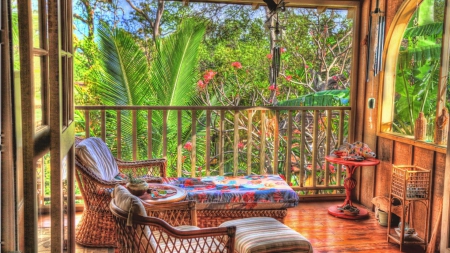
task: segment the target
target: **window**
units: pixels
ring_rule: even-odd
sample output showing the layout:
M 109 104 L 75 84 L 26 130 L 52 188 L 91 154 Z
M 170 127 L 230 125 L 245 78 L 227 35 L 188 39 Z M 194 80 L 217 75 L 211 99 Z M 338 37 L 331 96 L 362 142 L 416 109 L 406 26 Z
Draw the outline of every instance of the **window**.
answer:
M 414 138 L 416 121 L 420 112 L 424 114 L 427 123 L 426 128 L 426 136 L 422 141 L 446 146 L 446 142 L 438 142 L 441 132 L 447 132 L 442 130 L 442 118 L 443 108 L 447 108 L 446 103 L 446 94 L 448 69 L 441 58 L 441 52 L 447 59 L 449 53 L 445 54 L 447 45 L 442 41 L 447 40 L 443 34 L 444 28 L 445 0 L 425 0 L 421 2 L 413 0 L 403 4 L 393 22 L 388 42 L 382 100 L 381 125 L 381 132 L 399 135 L 412 139 Z

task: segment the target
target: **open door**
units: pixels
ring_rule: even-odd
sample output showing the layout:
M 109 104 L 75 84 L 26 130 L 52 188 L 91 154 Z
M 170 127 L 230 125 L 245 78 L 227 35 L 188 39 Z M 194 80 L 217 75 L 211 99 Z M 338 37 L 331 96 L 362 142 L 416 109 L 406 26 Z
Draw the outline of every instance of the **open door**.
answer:
M 49 24 L 58 24 L 49 33 L 49 45 L 59 45 L 50 47 L 49 52 L 50 57 L 49 68 L 54 71 L 49 72 L 50 98 L 50 130 L 51 144 L 50 148 L 51 160 L 51 185 L 52 191 L 51 204 L 51 220 L 56 222 L 57 229 L 52 225 L 52 252 L 59 252 L 63 249 L 69 252 L 75 252 L 75 201 L 74 184 L 75 180 L 74 167 L 74 137 L 75 129 L 73 95 L 73 57 L 72 34 L 72 0 L 48 0 Z
M 16 117 L 21 119 L 20 130 L 22 139 L 18 145 L 23 145 L 23 168 L 18 170 L 17 183 L 17 202 L 24 202 L 18 209 L 18 220 L 24 224 L 18 224 L 19 250 L 23 252 L 39 252 L 39 241 L 46 240 L 50 246 L 52 252 L 75 252 L 74 234 L 75 230 L 74 207 L 74 137 L 72 68 L 72 0 L 10 0 L 17 1 L 20 57 L 20 92 L 15 95 L 19 97 L 21 110 Z M 45 183 L 45 189 L 41 187 Z

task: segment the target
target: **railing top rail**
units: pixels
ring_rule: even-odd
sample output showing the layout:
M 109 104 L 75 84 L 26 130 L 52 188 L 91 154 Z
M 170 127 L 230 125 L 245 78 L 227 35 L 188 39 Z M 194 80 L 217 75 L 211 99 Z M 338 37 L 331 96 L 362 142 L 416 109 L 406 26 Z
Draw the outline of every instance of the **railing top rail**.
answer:
M 271 110 L 275 111 L 292 110 L 351 110 L 351 106 L 143 106 L 131 105 L 133 106 L 125 105 L 108 106 L 104 105 L 77 105 L 74 109 L 81 110 L 239 110 Z

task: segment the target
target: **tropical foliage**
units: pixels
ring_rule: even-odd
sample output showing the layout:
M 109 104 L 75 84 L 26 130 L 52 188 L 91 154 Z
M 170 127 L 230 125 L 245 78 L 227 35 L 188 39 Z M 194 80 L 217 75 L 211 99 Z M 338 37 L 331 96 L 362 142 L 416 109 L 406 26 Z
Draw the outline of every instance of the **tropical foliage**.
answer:
M 278 16 L 284 27 L 282 41 L 275 41 L 271 30 L 267 28 L 268 13 L 263 7 L 255 11 L 249 6 L 192 4 L 183 8 L 180 3 L 159 1 L 152 2 L 126 1 L 132 10 L 126 15 L 120 15 L 118 2 L 112 1 L 110 16 L 101 15 L 97 20 L 88 19 L 88 9 L 94 12 L 107 9 L 100 2 L 92 0 L 79 0 L 83 3 L 75 19 L 79 20 L 76 61 L 76 79 L 81 85 L 77 86 L 77 104 L 130 105 L 155 105 L 270 106 L 278 102 L 288 104 L 299 99 L 312 105 L 349 105 L 350 67 L 352 56 L 352 20 L 347 18 L 346 11 L 330 9 L 320 13 L 312 9 L 288 9 Z M 225 112 L 224 134 L 225 174 L 234 171 L 233 150 L 238 149 L 238 169 L 246 171 L 247 151 L 251 149 L 251 168 L 258 168 L 262 162 L 268 173 L 283 173 L 287 159 L 285 152 L 287 146 L 286 117 L 276 118 L 276 114 L 269 111 L 264 117 L 260 113 L 252 114 L 242 111 L 236 117 L 233 112 Z M 211 173 L 218 173 L 217 159 L 218 125 L 221 112 L 212 110 L 211 114 L 212 148 L 206 151 L 205 142 L 206 115 L 202 112 L 182 112 L 182 161 L 183 171 L 189 171 L 193 157 L 191 135 L 192 113 L 196 114 L 196 163 L 199 175 L 206 173 L 203 169 L 206 163 L 211 163 Z M 165 113 L 155 110 L 152 114 L 152 157 L 161 157 L 165 150 L 162 146 L 162 124 L 167 121 L 167 140 L 176 140 L 178 128 L 176 111 L 169 110 Z M 132 112 L 121 110 L 122 128 L 122 158 L 131 158 Z M 146 158 L 147 111 L 138 111 L 137 118 L 139 157 Z M 281 47 L 281 66 L 276 85 L 269 82 L 269 69 L 275 60 L 271 49 L 275 44 Z M 107 112 L 107 140 L 110 147 L 116 148 L 115 131 L 117 112 Z M 177 162 L 178 141 L 168 141 L 167 153 L 170 172 L 174 173 Z M 306 157 L 300 158 L 299 151 L 300 138 L 293 138 L 296 149 L 293 153 L 294 158 L 311 162 L 311 146 L 307 148 Z M 90 134 L 99 136 L 100 114 L 91 115 Z M 325 135 L 326 112 L 320 112 L 319 130 Z M 312 113 L 308 111 L 307 139 L 311 141 Z M 84 114 L 78 111 L 77 118 L 80 129 L 84 127 Z M 236 121 L 239 139 L 238 144 L 232 139 Z M 262 156 L 259 150 L 263 140 L 268 145 Z M 274 140 L 279 140 L 279 153 L 274 153 Z M 247 132 L 252 132 L 253 140 L 250 145 L 247 141 Z M 274 156 L 278 156 L 278 171 L 274 171 Z M 211 152 L 211 161 L 205 161 L 205 152 Z M 260 134 L 263 124 L 268 131 L 264 137 Z M 301 122 L 294 122 L 294 128 L 299 132 Z M 322 167 L 323 154 L 321 152 L 318 167 Z M 249 120 L 254 123 L 249 129 Z M 277 95 L 274 100 L 271 94 Z M 334 127 L 333 133 L 339 130 Z
M 443 8 L 437 8 L 441 1 L 425 0 L 416 11 L 413 15 L 403 36 L 403 42 L 400 48 L 397 70 L 395 89 L 395 94 L 394 117 L 392 127 L 392 131 L 407 135 L 414 135 L 414 123 L 418 116 L 419 112 L 423 112 L 425 116 L 431 124 L 435 121 L 436 109 L 438 96 L 437 91 L 439 79 L 439 72 L 443 27 Z M 432 127 L 427 131 L 434 131 Z

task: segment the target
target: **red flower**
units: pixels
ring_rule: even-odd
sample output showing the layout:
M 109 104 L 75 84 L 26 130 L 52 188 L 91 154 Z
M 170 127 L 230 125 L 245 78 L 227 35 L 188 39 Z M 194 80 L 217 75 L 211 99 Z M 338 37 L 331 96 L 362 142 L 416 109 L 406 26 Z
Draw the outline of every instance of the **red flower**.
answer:
M 203 75 L 204 81 L 207 84 L 211 79 L 212 81 L 213 77 L 218 73 L 211 70 L 209 70 Z
M 233 62 L 231 65 L 236 68 L 238 69 L 242 68 L 242 66 L 240 62 Z
M 276 90 L 276 86 L 273 84 L 269 86 L 268 89 L 272 91 L 272 90 Z
M 284 78 L 288 81 L 291 81 L 292 80 L 292 76 L 290 75 L 289 75 Z
M 192 149 L 192 143 L 191 142 L 187 142 L 184 146 L 185 149 L 189 151 L 193 150 Z
M 239 142 L 237 145 L 238 149 L 243 149 L 244 147 L 244 143 L 243 142 Z
M 309 68 L 309 65 L 305 65 L 305 68 Z
M 198 171 L 201 172 L 202 171 L 202 167 L 198 167 Z
M 267 56 L 266 56 L 269 60 L 273 58 L 273 55 L 271 54 L 267 54 Z
M 281 48 L 280 52 L 281 50 L 281 54 L 282 53 L 286 52 L 286 48 Z
M 332 79 L 336 81 L 338 80 L 338 77 L 336 76 L 332 76 Z
M 205 83 L 201 80 L 200 79 L 197 83 L 198 88 L 201 90 L 205 89 L 206 87 L 206 83 Z

